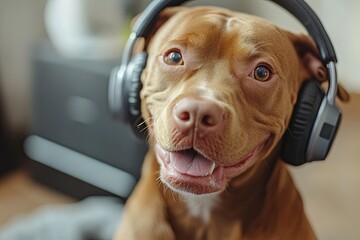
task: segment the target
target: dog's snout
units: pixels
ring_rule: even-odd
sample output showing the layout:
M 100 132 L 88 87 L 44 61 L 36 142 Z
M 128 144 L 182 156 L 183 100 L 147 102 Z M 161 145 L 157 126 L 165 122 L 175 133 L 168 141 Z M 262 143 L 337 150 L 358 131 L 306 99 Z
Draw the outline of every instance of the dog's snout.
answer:
M 210 100 L 204 99 L 198 100 L 200 99 L 185 98 L 178 102 L 175 106 L 173 112 L 173 118 L 176 128 L 182 132 L 188 132 L 186 131 L 196 130 L 198 136 L 203 137 L 207 135 L 207 133 L 213 132 L 219 130 L 223 122 L 224 114 L 224 109 L 215 103 Z

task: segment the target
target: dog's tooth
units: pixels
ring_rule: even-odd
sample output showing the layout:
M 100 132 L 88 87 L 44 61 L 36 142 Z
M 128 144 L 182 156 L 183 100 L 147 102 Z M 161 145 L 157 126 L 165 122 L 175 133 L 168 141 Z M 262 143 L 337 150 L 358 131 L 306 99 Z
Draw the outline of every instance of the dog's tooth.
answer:
M 213 173 L 216 166 L 216 164 L 217 163 L 213 162 L 209 171 L 209 175 L 211 175 Z

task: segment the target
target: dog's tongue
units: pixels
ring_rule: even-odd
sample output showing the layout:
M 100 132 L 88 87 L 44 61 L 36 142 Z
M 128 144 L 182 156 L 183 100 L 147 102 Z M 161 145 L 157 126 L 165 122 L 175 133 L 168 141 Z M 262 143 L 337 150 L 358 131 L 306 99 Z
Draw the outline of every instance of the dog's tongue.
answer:
M 187 151 L 171 152 L 170 155 L 170 161 L 175 170 L 182 174 L 185 174 L 193 176 L 206 176 L 212 174 L 213 171 L 215 167 L 215 163 L 196 152 L 192 150 L 185 150 Z

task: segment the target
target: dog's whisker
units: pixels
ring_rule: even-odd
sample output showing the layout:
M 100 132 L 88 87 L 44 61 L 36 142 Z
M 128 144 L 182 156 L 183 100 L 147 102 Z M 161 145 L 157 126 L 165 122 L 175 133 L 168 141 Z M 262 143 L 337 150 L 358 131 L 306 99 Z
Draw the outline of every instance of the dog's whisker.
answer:
M 146 137 L 146 142 L 149 143 L 150 143 L 151 138 L 152 139 L 156 139 L 156 134 L 152 131 L 148 131 L 148 133 Z
M 162 188 L 163 190 L 163 192 L 164 196 L 168 196 L 168 195 L 172 197 L 173 200 L 177 202 L 177 201 L 181 201 L 181 199 L 180 195 L 176 194 L 168 185 L 163 183 L 160 176 L 159 175 L 156 179 L 156 183 L 158 187 L 158 188 Z M 159 172 L 160 171 L 156 172 L 159 173 Z
M 146 124 L 146 121 L 143 121 L 137 125 L 137 128 L 139 128 L 143 125 Z
M 138 130 L 139 128 L 140 133 L 146 132 L 148 130 L 153 126 L 152 124 L 146 124 L 146 122 L 150 122 L 151 123 L 151 120 L 154 118 L 150 117 L 149 118 L 143 121 L 137 125 Z
M 162 183 L 160 178 L 159 176 L 156 180 L 157 186 L 160 187 L 161 187 Z
M 140 128 L 140 132 L 142 132 L 147 131 L 150 127 L 151 126 L 147 126 L 143 127 L 141 130 Z M 139 128 L 139 127 L 138 126 L 138 128 Z
M 165 184 L 163 184 L 163 183 L 160 176 L 160 171 L 158 171 L 155 173 L 159 176 L 156 178 L 156 183 L 159 189 L 160 188 L 162 187 L 163 189 L 163 193 L 166 194 L 167 190 L 169 190 L 168 186 Z
M 146 123 L 146 122 L 150 122 L 151 124 L 151 120 L 154 118 L 151 117 L 147 119 L 142 121 L 142 122 L 137 125 L 137 128 L 139 128 L 143 126 L 144 125 L 145 125 L 143 129 L 148 129 L 150 125 L 151 126 L 153 126 L 149 124 L 148 126 Z
M 136 126 L 139 127 L 142 125 L 146 124 L 146 122 L 151 122 L 152 119 L 153 121 L 153 117 L 148 117 L 150 118 L 145 119 Z
M 170 195 L 173 199 L 175 202 L 176 200 L 175 201 L 174 191 L 171 190 L 170 187 L 165 184 L 164 185 L 160 178 L 159 176 L 157 183 L 159 187 L 162 187 L 164 196 L 165 196 L 169 195 L 170 192 Z
M 145 142 L 149 144 L 150 142 L 151 137 L 151 133 L 148 132 L 147 136 L 146 137 Z
M 145 140 L 148 144 L 151 138 L 152 137 L 154 136 L 154 132 L 152 131 L 148 131 L 153 127 L 152 123 L 151 125 L 145 125 L 143 128 L 139 129 L 139 132 L 142 133 L 148 132 L 147 133 L 145 137 Z M 141 124 L 142 126 L 143 124 L 144 123 L 140 124 L 136 127 L 140 128 Z

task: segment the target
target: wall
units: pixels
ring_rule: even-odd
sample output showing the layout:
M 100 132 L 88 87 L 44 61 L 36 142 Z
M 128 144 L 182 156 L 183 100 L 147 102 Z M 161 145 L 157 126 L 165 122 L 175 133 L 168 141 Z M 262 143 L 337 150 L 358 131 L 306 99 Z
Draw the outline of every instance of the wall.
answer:
M 31 111 L 31 100 L 30 96 L 31 80 L 31 66 L 30 57 L 34 44 L 46 36 L 43 21 L 43 10 L 46 0 L 0 0 L 0 74 L 0 86 L 1 94 L 4 99 L 6 116 L 13 131 L 22 131 L 27 128 L 29 118 Z

